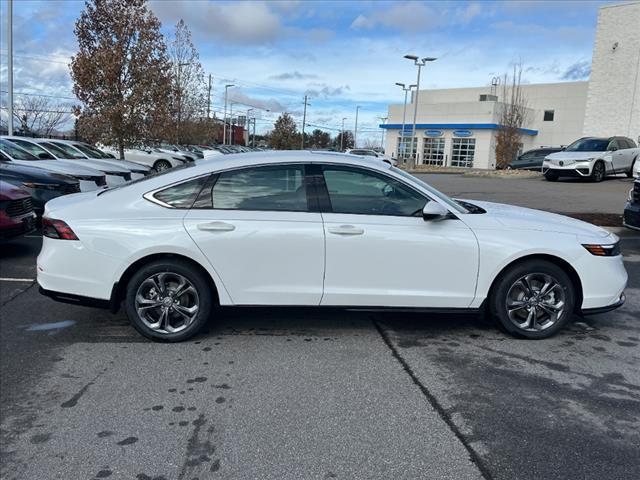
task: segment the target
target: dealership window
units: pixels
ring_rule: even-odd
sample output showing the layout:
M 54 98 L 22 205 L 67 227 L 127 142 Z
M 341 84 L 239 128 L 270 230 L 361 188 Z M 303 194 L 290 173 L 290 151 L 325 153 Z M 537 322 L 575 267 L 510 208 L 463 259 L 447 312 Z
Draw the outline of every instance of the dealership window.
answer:
M 546 121 L 554 121 L 554 110 L 545 110 L 544 112 L 544 116 L 543 120 Z
M 475 138 L 454 138 L 452 141 L 451 165 L 458 167 L 473 167 L 473 164 L 475 152 Z
M 444 165 L 445 138 L 425 138 L 423 142 L 423 163 L 430 165 Z
M 417 139 L 413 137 L 400 136 L 398 140 L 398 146 L 397 159 L 405 161 L 410 158 L 412 154 L 415 156 L 417 149 Z M 412 140 L 416 140 L 412 144 Z

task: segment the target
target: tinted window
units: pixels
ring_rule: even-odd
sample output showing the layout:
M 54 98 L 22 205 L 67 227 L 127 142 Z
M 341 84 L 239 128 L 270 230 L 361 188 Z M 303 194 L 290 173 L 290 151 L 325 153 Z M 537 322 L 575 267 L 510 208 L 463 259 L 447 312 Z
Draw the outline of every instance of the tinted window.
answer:
M 585 138 L 576 141 L 567 147 L 564 151 L 591 152 L 603 152 L 607 150 L 609 143 L 609 139 L 595 138 Z
M 544 116 L 543 121 L 553 121 L 554 119 L 554 110 L 545 110 L 544 112 Z
M 324 167 L 324 178 L 328 191 L 333 213 L 377 215 L 410 216 L 420 214 L 427 200 L 417 192 L 392 178 L 362 169 L 349 169 L 337 167 Z
M 0 149 L 7 154 L 10 158 L 17 160 L 25 160 L 36 161 L 40 159 L 21 148 L 20 148 L 8 142 L 0 140 Z
M 30 153 L 35 156 L 41 159 L 55 159 L 55 157 L 38 145 L 35 144 L 28 141 L 14 139 L 12 142 Z
M 637 148 L 636 142 L 631 139 L 627 138 L 626 140 L 628 145 L 628 148 Z
M 49 144 L 53 144 L 65 153 L 65 158 L 70 159 L 82 159 L 87 158 L 83 154 L 68 144 L 56 142 L 46 142 Z
M 299 165 L 295 166 L 289 165 L 285 166 L 271 166 L 250 168 L 220 173 L 211 192 L 212 207 L 218 209 L 250 210 L 289 211 L 307 211 L 307 196 L 304 178 L 304 167 Z
M 204 183 L 208 177 L 202 177 L 195 179 L 172 186 L 154 194 L 154 198 L 175 208 L 186 209 L 191 208 Z

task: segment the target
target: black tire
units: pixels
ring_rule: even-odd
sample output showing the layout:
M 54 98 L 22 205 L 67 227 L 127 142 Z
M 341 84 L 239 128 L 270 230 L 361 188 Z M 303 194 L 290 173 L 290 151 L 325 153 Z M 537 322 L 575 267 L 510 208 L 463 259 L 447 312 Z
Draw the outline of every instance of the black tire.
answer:
M 155 341 L 178 342 L 191 338 L 199 332 L 210 318 L 215 301 L 215 296 L 210 281 L 201 271 L 184 261 L 171 259 L 165 259 L 152 262 L 144 266 L 132 276 L 127 285 L 125 299 L 125 309 L 127 316 L 136 330 L 142 335 Z M 191 285 L 195 291 L 197 310 L 189 324 L 183 329 L 174 333 L 166 332 L 148 326 L 138 313 L 136 302 L 136 297 L 140 289 L 144 288 L 143 283 L 149 284 L 149 278 L 159 274 L 168 279 L 167 284 L 173 278 L 184 277 Z M 178 320 L 182 319 L 178 313 L 174 312 L 171 317 Z M 165 290 L 171 292 L 171 286 Z M 160 306 L 155 308 L 164 308 Z
M 153 169 L 159 172 L 172 168 L 172 166 L 170 162 L 166 160 L 160 160 L 155 161 Z
M 598 160 L 594 165 L 593 169 L 591 173 L 591 180 L 596 183 L 598 183 L 604 180 L 605 174 L 606 176 L 604 161 Z
M 633 172 L 635 164 L 637 159 L 634 159 L 629 170 L 626 172 L 626 176 L 629 178 L 633 178 Z
M 544 173 L 544 176 L 547 181 L 554 182 L 558 180 L 559 179 L 559 175 L 557 173 L 549 171 L 548 171 Z
M 548 261 L 531 259 L 515 264 L 502 273 L 490 292 L 489 303 L 490 311 L 493 317 L 502 328 L 513 336 L 530 339 L 541 339 L 553 336 L 569 322 L 573 314 L 576 298 L 576 290 L 570 278 L 562 268 Z M 525 289 L 519 289 L 520 280 L 527 278 L 535 295 L 514 300 L 512 296 L 516 293 L 523 294 Z M 512 306 L 516 303 L 522 303 L 528 305 L 529 298 L 533 305 L 543 305 L 543 307 L 535 306 L 518 307 L 512 310 L 512 316 L 517 317 L 522 314 L 522 323 L 515 321 L 509 316 L 508 305 Z M 543 283 L 548 277 L 557 282 L 558 287 L 549 290 L 546 297 L 540 295 Z M 545 302 L 545 297 L 548 302 L 551 298 L 555 301 L 563 301 L 562 311 L 553 318 L 547 311 L 558 311 L 551 308 L 553 304 Z M 531 309 L 535 310 L 536 319 L 532 324 L 545 328 L 538 329 L 521 328 L 529 319 Z

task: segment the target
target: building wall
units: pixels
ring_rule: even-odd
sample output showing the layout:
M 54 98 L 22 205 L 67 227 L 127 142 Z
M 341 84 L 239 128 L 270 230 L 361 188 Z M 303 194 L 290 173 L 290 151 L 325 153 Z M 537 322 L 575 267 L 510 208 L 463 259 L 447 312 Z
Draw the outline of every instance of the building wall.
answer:
M 604 6 L 599 9 L 596 38 L 593 52 L 592 67 L 587 98 L 586 111 L 583 131 L 585 136 L 606 136 L 623 135 L 637 140 L 640 135 L 640 2 Z

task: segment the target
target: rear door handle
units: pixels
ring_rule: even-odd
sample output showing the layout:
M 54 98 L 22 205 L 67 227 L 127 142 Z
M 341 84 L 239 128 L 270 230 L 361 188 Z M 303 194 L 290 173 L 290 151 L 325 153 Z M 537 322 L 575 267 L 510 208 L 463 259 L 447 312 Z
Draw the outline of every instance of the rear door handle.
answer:
M 343 225 L 336 227 L 329 227 L 328 230 L 330 233 L 338 235 L 360 235 L 364 234 L 364 229 L 359 228 L 352 225 Z
M 197 227 L 199 230 L 206 231 L 217 231 L 222 232 L 235 230 L 235 226 L 231 224 L 223 222 L 217 221 L 212 222 L 198 224 Z

